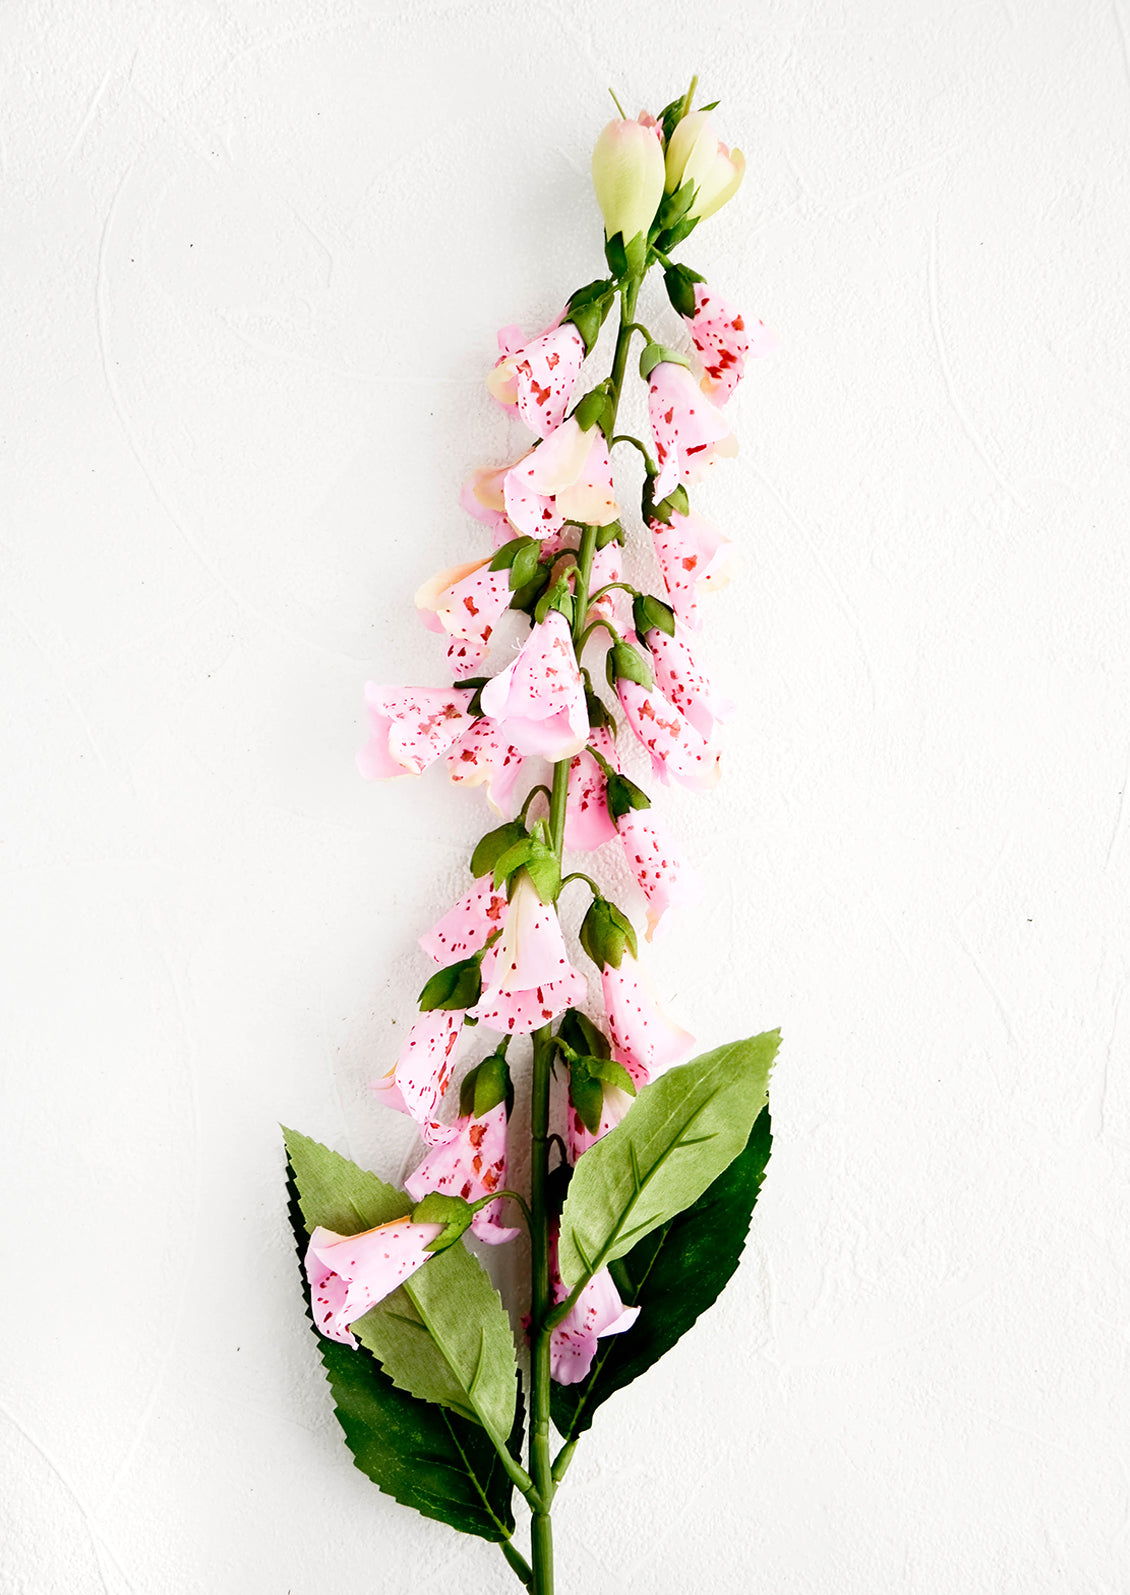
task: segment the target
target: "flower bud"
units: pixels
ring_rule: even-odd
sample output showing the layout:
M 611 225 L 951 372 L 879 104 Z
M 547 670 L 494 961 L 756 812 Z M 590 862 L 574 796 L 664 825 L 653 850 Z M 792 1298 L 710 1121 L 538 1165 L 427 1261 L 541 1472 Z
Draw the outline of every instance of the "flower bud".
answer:
M 671 194 L 688 181 L 694 183 L 696 192 L 688 216 L 696 220 L 705 219 L 723 206 L 737 190 L 745 171 L 745 157 L 736 149 L 731 152 L 718 138 L 708 113 L 696 112 L 683 118 L 676 127 L 667 145 L 665 171 L 665 191 Z
M 640 121 L 612 120 L 598 138 L 592 157 L 593 184 L 604 218 L 606 239 L 621 234 L 626 245 L 638 235 L 647 233 L 664 193 L 664 156 L 658 128 Z

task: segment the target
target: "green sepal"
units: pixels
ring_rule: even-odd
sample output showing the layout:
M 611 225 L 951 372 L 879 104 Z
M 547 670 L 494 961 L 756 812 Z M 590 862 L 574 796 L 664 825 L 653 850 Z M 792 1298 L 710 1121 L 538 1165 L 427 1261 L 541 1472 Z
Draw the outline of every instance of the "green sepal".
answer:
M 431 1191 L 412 1210 L 411 1219 L 413 1223 L 437 1223 L 444 1226 L 440 1234 L 424 1249 L 433 1254 L 438 1254 L 457 1242 L 470 1225 L 473 1217 L 471 1206 L 462 1198 Z
M 610 1045 L 604 1033 L 585 1015 L 576 1008 L 569 1008 L 561 1023 L 558 1034 L 560 1039 L 577 1053 L 593 1056 L 599 1059 L 611 1058 Z
M 618 728 L 618 724 L 615 718 L 602 699 L 590 688 L 586 687 L 585 693 L 586 705 L 590 728 L 594 730 L 599 728 L 608 729 L 615 735 Z
M 699 217 L 686 215 L 672 227 L 659 235 L 654 242 L 656 248 L 667 254 L 688 237 L 698 224 Z
M 690 513 L 689 498 L 685 486 L 681 483 L 664 499 L 656 503 L 653 494 L 655 477 L 649 475 L 645 477 L 641 503 L 641 514 L 646 523 L 656 519 L 668 525 L 674 512 L 686 516 Z
M 570 1288 L 633 1248 L 640 1240 L 694 1203 L 746 1145 L 753 1122 L 767 1101 L 769 1073 L 780 1041 L 777 1031 L 722 1046 L 668 1072 L 641 1090 L 629 1116 L 579 1160 L 562 1218 L 559 1245 L 560 1276 Z
M 650 231 L 653 238 L 676 225 L 690 209 L 696 190 L 696 186 L 693 181 L 688 180 L 672 193 L 666 195 L 660 205 Z
M 550 582 L 550 564 L 540 563 L 531 582 L 513 591 L 509 608 L 531 614 L 539 599 Z
M 568 623 L 572 626 L 575 608 L 574 598 L 567 578 L 563 573 L 538 599 L 534 607 L 533 616 L 535 623 L 541 623 L 552 610 L 556 610 L 563 614 Z
M 642 230 L 630 242 L 625 242 L 621 233 L 616 234 L 605 242 L 605 254 L 610 268 L 617 279 L 643 276 L 646 264 L 648 241 Z
M 567 1060 L 569 1065 L 570 1099 L 582 1122 L 591 1134 L 597 1134 L 603 1112 L 605 1086 L 621 1090 L 634 1097 L 637 1093 L 636 1086 L 630 1074 L 624 1066 L 612 1060 L 576 1053 L 569 1049 Z
M 472 696 L 466 706 L 466 713 L 477 717 L 482 714 L 481 701 L 482 690 L 488 683 L 491 677 L 469 677 L 453 683 L 453 689 L 460 690 L 468 688 L 472 689 Z
M 584 395 L 572 411 L 572 418 L 576 420 L 583 431 L 590 431 L 594 426 L 601 424 L 604 431 L 603 424 L 609 414 L 609 391 L 606 383 L 602 383 Z
M 695 297 L 694 284 L 705 281 L 703 276 L 684 264 L 673 264 L 664 271 L 664 282 L 668 298 L 675 312 L 687 319 L 693 318 L 695 311 Z
M 599 279 L 576 291 L 570 298 L 563 321 L 572 323 L 577 329 L 585 345 L 586 354 L 590 352 L 597 339 L 614 297 L 614 283 L 608 279 Z
M 635 930 L 630 921 L 616 905 L 604 897 L 595 897 L 582 922 L 579 933 L 581 946 L 599 969 L 609 966 L 619 969 L 626 949 L 635 958 L 638 954 L 638 945 Z
M 517 587 L 532 579 L 540 554 L 541 544 L 540 540 L 527 536 L 520 536 L 512 539 L 499 548 L 489 563 L 488 569 L 493 572 L 509 569 L 512 574 L 511 587 Z M 521 580 L 513 580 L 514 565 L 520 561 Z M 533 558 L 531 564 L 529 557 L 532 552 Z
M 675 636 L 675 616 L 672 607 L 651 594 L 637 593 L 632 602 L 634 628 L 640 638 L 646 642 L 646 634 L 653 629 L 657 629 L 669 636 Z
M 420 1011 L 469 1009 L 478 1002 L 482 994 L 481 953 L 440 969 L 430 978 L 421 992 L 418 1001 Z
M 478 842 L 471 856 L 470 867 L 472 874 L 477 878 L 492 872 L 498 859 L 509 849 L 526 837 L 527 833 L 524 822 L 520 819 L 514 819 L 485 834 Z
M 481 1119 L 503 1101 L 507 1103 L 507 1116 L 512 1112 L 514 1094 L 510 1070 L 504 1057 L 497 1052 L 490 1055 L 469 1071 L 462 1081 L 460 1092 L 460 1116 Z
M 650 341 L 640 354 L 639 369 L 641 378 L 646 381 L 659 363 L 670 363 L 679 365 L 689 369 L 690 361 L 684 354 L 674 348 Z
M 772 1140 L 769 1107 L 764 1107 L 755 1121 L 745 1147 L 694 1203 L 609 1266 L 625 1306 L 641 1306 L 640 1318 L 627 1333 L 601 1339 L 589 1378 L 572 1386 L 553 1385 L 551 1399 L 552 1421 L 566 1442 L 589 1429 L 598 1406 L 655 1364 L 718 1298 L 738 1266 L 770 1155 Z
M 555 903 L 561 887 L 561 867 L 555 851 L 535 836 L 528 836 L 497 858 L 494 868 L 493 883 L 497 890 L 505 881 L 512 895 L 516 875 L 523 868 L 527 871 L 541 901 L 548 906 Z
M 618 678 L 624 678 L 631 680 L 646 688 L 653 687 L 653 676 L 650 668 L 640 652 L 631 645 L 619 640 L 612 645 L 606 657 L 606 673 L 609 685 L 614 688 Z
M 622 524 L 619 520 L 613 520 L 598 528 L 597 527 L 595 545 L 597 550 L 603 549 L 614 541 L 619 542 L 622 546 L 625 541 L 625 533 Z
M 662 110 L 658 118 L 659 123 L 662 129 L 665 143 L 669 142 L 672 135 L 683 115 L 685 95 L 680 95 Z
M 650 797 L 630 779 L 617 772 L 607 778 L 605 795 L 607 808 L 611 818 L 615 824 L 631 809 L 641 810 L 651 807 Z
M 699 108 L 700 112 L 707 113 L 717 108 L 721 101 L 717 100 Z

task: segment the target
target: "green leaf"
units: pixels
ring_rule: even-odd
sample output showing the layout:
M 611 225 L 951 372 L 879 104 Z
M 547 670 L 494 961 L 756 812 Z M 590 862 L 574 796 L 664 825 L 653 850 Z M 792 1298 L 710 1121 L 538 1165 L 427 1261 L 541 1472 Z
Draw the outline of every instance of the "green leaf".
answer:
M 341 1428 L 357 1467 L 385 1493 L 427 1517 L 446 1523 L 456 1530 L 496 1542 L 509 1539 L 515 1525 L 511 1507 L 512 1487 L 495 1449 L 482 1427 L 397 1389 L 369 1352 L 316 1336 Z M 304 1258 L 308 1232 L 317 1222 L 339 1233 L 355 1233 L 406 1213 L 410 1199 L 310 1139 L 288 1129 L 285 1133 L 291 1165 L 290 1214 L 300 1260 Z M 511 1436 L 511 1455 L 520 1454 L 522 1417 L 519 1410 Z M 308 1218 L 304 1219 L 295 1177 L 296 1164 L 303 1172 Z
M 499 858 L 527 835 L 524 821 L 515 819 L 485 834 L 477 844 L 471 858 L 470 867 L 473 876 L 480 877 L 492 872 Z
M 643 1237 L 692 1204 L 744 1147 L 754 1120 L 767 1100 L 768 1077 L 779 1043 L 779 1031 L 721 1046 L 669 1072 L 642 1090 L 624 1121 L 584 1154 L 577 1165 L 562 1218 L 559 1251 L 560 1273 L 569 1288 L 625 1253 Z
M 625 1306 L 641 1306 L 638 1322 L 628 1332 L 601 1340 L 589 1379 L 572 1386 L 553 1386 L 551 1400 L 553 1422 L 565 1440 L 571 1440 L 590 1426 L 597 1406 L 655 1364 L 717 1299 L 738 1265 L 773 1143 L 768 1105 L 756 1118 L 745 1148 L 692 1206 L 634 1246 L 615 1266 L 618 1287 Z
M 422 1013 L 438 1009 L 450 1010 L 469 1009 L 477 1003 L 482 993 L 480 954 L 458 961 L 437 971 L 428 981 L 419 996 L 418 1005 Z

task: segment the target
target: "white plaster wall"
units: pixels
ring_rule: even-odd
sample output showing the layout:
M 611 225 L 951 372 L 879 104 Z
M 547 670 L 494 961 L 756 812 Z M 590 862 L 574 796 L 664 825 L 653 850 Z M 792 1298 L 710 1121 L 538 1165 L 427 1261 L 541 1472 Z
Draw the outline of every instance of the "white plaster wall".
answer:
M 780 1023 L 775 1154 L 747 1259 L 724 1301 L 647 1381 L 610 1403 L 559 1499 L 560 1591 L 782 1595 L 1110 1595 L 1130 1589 L 1127 967 L 1127 489 L 1130 484 L 1130 4 L 1125 0 L 492 1 L 230 0 L 10 0 L 0 11 L 4 754 L 4 1239 L 7 1310 L 0 1354 L 0 1585 L 5 1595 L 278 1595 L 517 1588 L 496 1552 L 389 1503 L 354 1469 L 338 1436 L 300 1305 L 281 1196 L 280 1118 L 397 1176 L 413 1142 L 364 1092 L 402 1033 L 423 968 L 413 940 L 453 895 L 486 809 L 437 779 L 370 788 L 353 773 L 363 679 L 444 680 L 441 653 L 410 607 L 419 580 L 482 546 L 454 496 L 470 467 L 512 455 L 522 434 L 484 395 L 496 326 L 540 326 L 602 263 L 586 164 L 614 85 L 631 110 L 663 104 L 695 71 L 750 165 L 742 195 L 682 252 L 785 342 L 734 405 L 743 451 L 699 496 L 745 551 L 745 578 L 710 605 L 716 674 L 743 701 L 718 795 L 662 799 L 710 886 L 655 954 L 656 977 L 705 1044 Z

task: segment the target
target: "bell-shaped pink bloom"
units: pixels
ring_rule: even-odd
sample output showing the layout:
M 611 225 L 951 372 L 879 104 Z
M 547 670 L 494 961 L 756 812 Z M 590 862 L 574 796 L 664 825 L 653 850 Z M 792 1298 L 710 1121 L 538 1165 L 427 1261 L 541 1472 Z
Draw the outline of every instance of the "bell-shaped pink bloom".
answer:
M 602 971 L 602 988 L 609 1035 L 615 1058 L 626 1066 L 639 1083 L 646 1083 L 683 1059 L 694 1044 L 694 1037 L 671 1020 L 662 1010 L 650 981 L 635 960 L 625 950 L 619 968 L 606 965 Z M 645 1080 L 639 1082 L 635 1069 L 645 1070 Z
M 543 621 L 534 625 L 525 644 L 513 662 L 481 690 L 482 715 L 498 723 L 501 734 L 524 754 L 540 754 L 556 762 L 571 757 L 582 749 L 588 736 L 589 724 L 582 680 L 575 655 L 570 628 L 561 611 L 551 610 Z
M 615 540 L 594 552 L 589 587 L 590 594 L 598 592 L 605 585 L 623 580 L 623 551 L 619 543 Z M 629 595 L 621 588 L 615 588 L 590 604 L 587 619 L 589 623 L 598 616 L 610 621 L 620 633 L 631 627 L 631 611 Z
M 372 1084 L 371 1089 L 381 1104 L 410 1115 L 420 1126 L 425 1139 L 431 1144 L 442 1129 L 432 1118 L 450 1083 L 464 1018 L 463 1010 L 434 1009 L 421 1014 L 411 1028 L 392 1069 Z
M 601 526 L 617 519 L 618 511 L 606 439 L 597 425 L 585 432 L 572 416 L 508 471 L 504 483 L 504 502 L 510 521 L 523 532 L 538 539 L 559 530 L 565 521 Z
M 504 480 L 511 466 L 478 468 L 463 486 L 459 501 L 462 508 L 491 529 L 493 544 L 496 550 L 517 535 L 506 514 L 503 489 Z
M 607 780 L 604 770 L 587 748 L 573 758 L 570 766 L 565 829 L 565 845 L 570 848 L 591 851 L 613 838 L 617 832 L 608 810 L 606 795 Z M 614 767 L 618 768 L 615 741 L 610 731 L 603 726 L 591 730 L 588 742 L 589 747 L 595 747 Z
M 631 728 L 651 756 L 653 773 L 667 785 L 672 779 L 690 789 L 707 790 L 716 785 L 720 775 L 720 755 L 668 700 L 656 686 L 649 689 L 621 676 L 617 681 L 617 693 Z
M 701 385 L 703 391 L 717 405 L 726 404 L 744 373 L 746 360 L 771 355 L 780 346 L 778 337 L 758 319 L 750 328 L 744 318 L 705 283 L 695 283 L 695 312 L 693 317 L 685 318 L 704 369 Z
M 484 955 L 481 966 L 483 994 L 471 1014 L 492 1030 L 513 1034 L 529 1033 L 587 998 L 587 981 L 570 965 L 556 910 L 542 902 L 530 878 L 523 870 L 517 877 L 507 909 L 502 936 Z
M 486 655 L 494 626 L 509 607 L 511 596 L 508 570 L 490 571 L 489 560 L 480 560 L 445 570 L 422 585 L 416 594 L 415 602 L 429 628 L 445 632 L 451 637 L 447 657 L 456 675 L 468 676 Z
M 518 327 L 503 328 L 497 335 L 501 354 L 486 382 L 491 395 L 506 408 L 518 412 L 527 426 L 542 438 L 560 426 L 565 416 L 586 353 L 583 339 L 573 322 L 556 324 L 540 336 L 525 342 Z
M 715 722 L 730 719 L 736 710 L 734 702 L 715 693 L 701 666 L 695 659 L 689 632 L 677 621 L 672 636 L 655 627 L 647 633 L 646 640 L 651 656 L 657 686 L 674 707 L 709 741 L 714 732 Z
M 650 942 L 667 909 L 690 906 L 700 900 L 703 894 L 703 884 L 700 876 L 686 861 L 650 810 L 643 811 L 631 809 L 620 818 L 617 828 L 627 862 L 648 903 L 646 937 Z
M 448 1132 L 448 1139 L 433 1149 L 403 1184 L 415 1201 L 421 1201 L 430 1192 L 457 1196 L 473 1203 L 506 1186 L 507 1170 L 507 1114 L 505 1101 L 500 1101 L 480 1119 L 463 1115 Z M 481 1240 L 491 1244 L 504 1243 L 517 1237 L 520 1230 L 499 1224 L 502 1200 L 490 1204 L 473 1215 L 471 1230 Z
M 313 1230 L 304 1260 L 311 1291 L 312 1314 L 316 1328 L 327 1337 L 356 1348 L 358 1343 L 348 1327 L 393 1291 L 422 1266 L 432 1254 L 427 1249 L 444 1229 L 440 1223 L 414 1223 L 406 1216 L 359 1234 L 344 1237 L 320 1226 Z
M 650 521 L 657 556 L 671 604 L 678 618 L 691 629 L 699 629 L 698 600 L 701 592 L 727 585 L 735 558 L 734 545 L 697 516 L 673 512 L 669 525 L 655 518 Z
M 653 491 L 657 503 L 668 496 L 679 484 L 697 482 L 717 458 L 735 455 L 737 444 L 724 417 L 704 395 L 685 366 L 665 359 L 652 368 L 649 381 L 649 415 L 659 468 Z
M 595 1134 L 589 1130 L 574 1107 L 570 1104 L 568 1122 L 568 1153 L 570 1162 L 575 1165 L 579 1157 L 612 1129 L 620 1123 L 634 1101 L 634 1097 L 621 1088 L 604 1084 L 601 1119 Z
M 458 785 L 471 786 L 484 785 L 490 805 L 505 818 L 511 818 L 515 810 L 513 799 L 515 786 L 521 774 L 525 758 L 505 734 L 505 729 L 488 719 L 480 718 L 454 744 L 446 759 L 449 778 Z
M 475 717 L 465 712 L 473 694 L 470 689 L 440 689 L 389 687 L 367 682 L 364 697 L 373 736 L 357 756 L 358 770 L 368 779 L 385 779 L 407 773 L 418 774 L 443 754 L 475 723 Z
M 424 935 L 419 938 L 419 945 L 438 964 L 443 966 L 465 959 L 478 951 L 494 931 L 500 929 L 504 922 L 507 906 L 506 890 L 495 890 L 489 874 L 476 880 L 469 892 L 462 898 Z
M 551 1377 L 563 1386 L 579 1382 L 589 1375 L 599 1337 L 625 1332 L 639 1317 L 640 1307 L 625 1308 L 607 1269 L 600 1269 L 582 1290 L 572 1310 L 551 1333 L 550 1342 Z M 551 1274 L 554 1303 L 564 1301 L 570 1293 L 561 1280 L 557 1266 L 555 1232 L 551 1241 Z

